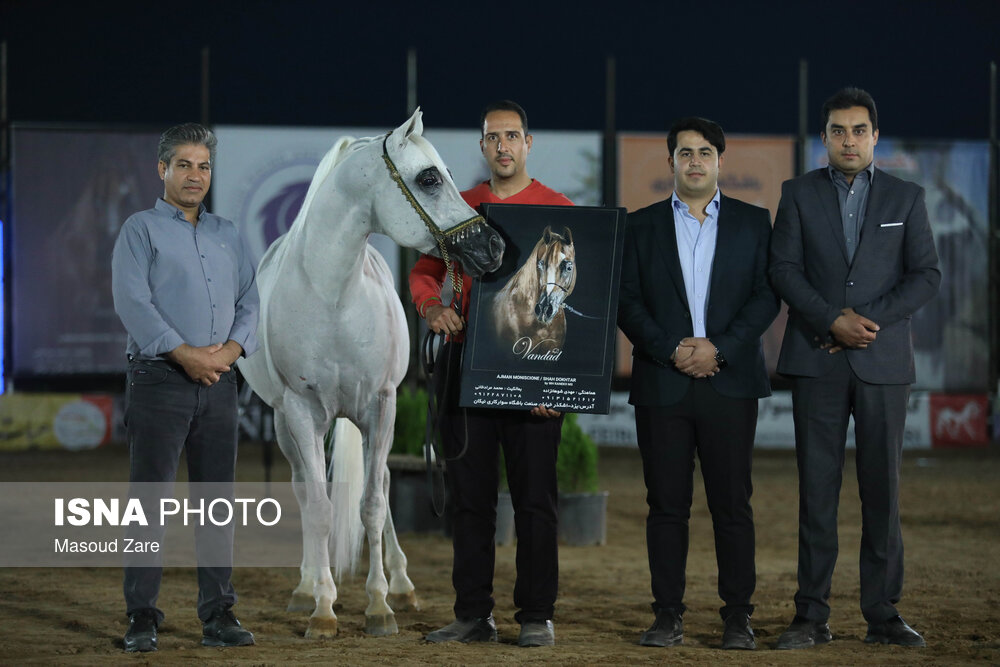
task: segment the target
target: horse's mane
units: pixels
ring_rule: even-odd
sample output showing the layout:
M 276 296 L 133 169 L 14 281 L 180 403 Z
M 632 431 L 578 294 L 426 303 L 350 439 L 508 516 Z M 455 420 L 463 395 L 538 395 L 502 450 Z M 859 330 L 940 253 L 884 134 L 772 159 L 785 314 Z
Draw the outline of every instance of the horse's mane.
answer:
M 384 134 L 374 137 L 364 137 L 360 138 L 346 137 L 340 138 L 326 154 L 319 164 L 313 177 L 302 205 L 298 214 L 290 227 L 289 231 L 299 226 L 300 220 L 304 220 L 308 213 L 316 193 L 321 185 L 337 166 L 346 159 L 349 155 L 384 139 Z M 438 169 L 444 179 L 454 182 L 448 169 L 431 143 L 419 135 L 411 135 L 407 138 L 426 155 Z
M 351 154 L 368 146 L 372 143 L 382 139 L 382 137 L 365 137 L 356 139 L 348 136 L 340 138 L 326 154 L 321 161 L 315 172 L 300 210 L 289 230 L 294 229 L 300 225 L 300 221 L 305 219 L 309 211 L 314 198 L 321 185 L 337 166 Z
M 543 238 L 540 238 L 526 260 L 518 271 L 509 282 L 504 291 L 512 293 L 525 293 L 530 294 L 538 288 L 537 272 L 535 267 L 544 245 Z

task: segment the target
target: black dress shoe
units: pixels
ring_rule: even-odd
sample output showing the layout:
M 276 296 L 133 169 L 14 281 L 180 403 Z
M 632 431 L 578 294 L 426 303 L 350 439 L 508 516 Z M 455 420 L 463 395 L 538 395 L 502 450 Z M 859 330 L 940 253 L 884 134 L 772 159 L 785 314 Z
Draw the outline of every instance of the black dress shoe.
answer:
M 683 639 L 683 621 L 681 615 L 672 610 L 662 610 L 656 614 L 656 618 L 651 627 L 640 635 L 639 644 L 643 646 L 668 647 L 681 644 Z
M 206 646 L 223 647 L 246 646 L 255 644 L 253 634 L 241 626 L 231 609 L 217 609 L 209 619 L 203 623 L 203 637 L 202 644 Z
M 827 623 L 814 621 L 800 616 L 796 616 L 786 631 L 779 637 L 776 648 L 780 650 L 809 648 L 832 641 L 832 635 Z
M 725 627 L 722 639 L 721 648 L 729 650 L 733 649 L 752 650 L 756 648 L 754 633 L 750 624 L 750 616 L 746 613 L 734 613 L 725 619 Z
M 528 647 L 551 646 L 555 644 L 554 633 L 554 627 L 551 620 L 543 621 L 526 621 L 522 624 L 520 634 L 518 640 L 518 645 L 522 647 Z
M 469 618 L 457 619 L 449 625 L 428 634 L 425 639 L 432 643 L 439 643 L 453 641 L 464 643 L 477 642 L 497 642 L 496 624 L 491 613 L 489 616 L 480 618 Z
M 869 623 L 868 632 L 864 641 L 870 643 L 893 644 L 908 647 L 925 647 L 926 643 L 923 637 L 909 626 L 899 615 L 880 623 Z
M 131 615 L 128 629 L 125 634 L 123 641 L 125 652 L 149 652 L 157 650 L 157 616 L 154 610 L 141 610 Z

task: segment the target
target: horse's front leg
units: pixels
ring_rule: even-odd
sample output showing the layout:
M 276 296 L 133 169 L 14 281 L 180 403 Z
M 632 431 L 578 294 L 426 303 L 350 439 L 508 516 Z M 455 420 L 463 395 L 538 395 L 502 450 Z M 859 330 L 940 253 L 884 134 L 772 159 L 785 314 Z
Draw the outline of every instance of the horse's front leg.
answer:
M 280 447 L 291 465 L 293 488 L 301 510 L 303 537 L 303 556 L 300 583 L 293 592 L 288 611 L 313 611 L 305 634 L 306 638 L 331 638 L 337 636 L 337 618 L 332 609 L 338 594 L 330 571 L 329 552 L 329 541 L 332 525 L 332 506 L 326 492 L 324 456 L 321 440 L 315 433 L 315 428 L 308 410 L 286 400 L 286 411 L 275 411 L 275 428 Z
M 379 636 L 398 633 L 398 629 L 393 612 L 387 602 L 388 585 L 383 568 L 381 539 L 387 513 L 384 472 L 391 443 L 395 416 L 396 400 L 395 387 L 389 387 L 378 392 L 367 412 L 365 428 L 366 483 L 361 511 L 369 547 L 370 565 L 366 586 L 369 602 L 366 612 L 366 633 Z
M 389 505 L 390 471 L 386 466 L 384 484 L 384 496 L 387 510 L 383 536 L 385 540 L 385 566 L 389 573 L 389 599 L 393 608 L 399 610 L 413 609 L 419 612 L 420 604 L 415 592 L 415 588 L 407 573 L 407 559 L 399 543 L 394 527 L 391 509 Z

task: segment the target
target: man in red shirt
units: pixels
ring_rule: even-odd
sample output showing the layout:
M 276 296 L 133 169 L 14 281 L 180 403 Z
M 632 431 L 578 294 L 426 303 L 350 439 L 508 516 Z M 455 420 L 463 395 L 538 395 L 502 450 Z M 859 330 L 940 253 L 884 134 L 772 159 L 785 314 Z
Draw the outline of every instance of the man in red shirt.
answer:
M 562 421 L 560 413 L 541 405 L 527 411 L 458 408 L 458 393 L 464 330 L 468 315 L 471 279 L 463 274 L 461 294 L 453 295 L 448 306 L 440 298 L 448 269 L 441 259 L 423 254 L 408 276 L 413 302 L 432 330 L 450 336 L 442 351 L 445 367 L 437 370 L 439 399 L 442 443 L 448 460 L 448 477 L 454 510 L 453 541 L 453 584 L 456 591 L 455 622 L 426 635 L 429 642 L 498 641 L 492 611 L 497 493 L 499 482 L 499 447 L 503 447 L 508 482 L 514 507 L 517 542 L 514 600 L 521 629 L 518 643 L 522 646 L 554 645 L 553 614 L 558 582 L 556 461 Z M 517 103 L 507 100 L 488 104 L 480 117 L 481 136 L 480 147 L 491 173 L 490 180 L 460 194 L 474 208 L 483 203 L 573 205 L 569 199 L 528 176 L 526 163 L 532 144 L 524 111 Z

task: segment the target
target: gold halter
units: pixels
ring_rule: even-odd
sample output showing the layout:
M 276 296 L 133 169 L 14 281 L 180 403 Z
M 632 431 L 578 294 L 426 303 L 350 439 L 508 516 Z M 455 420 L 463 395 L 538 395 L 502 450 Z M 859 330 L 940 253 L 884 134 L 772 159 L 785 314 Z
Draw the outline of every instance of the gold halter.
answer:
M 480 231 L 480 224 L 485 225 L 485 219 L 478 214 L 473 217 L 461 222 L 446 230 L 442 230 L 432 219 L 415 197 L 403 179 L 387 151 L 387 140 L 391 133 L 387 133 L 383 141 L 383 159 L 392 179 L 400 189 L 404 197 L 416 212 L 438 244 L 441 256 L 447 267 L 447 277 L 451 281 L 454 293 L 458 296 L 461 304 L 462 285 L 458 274 L 454 271 L 446 245 L 446 241 L 450 236 L 455 241 L 460 241 Z

